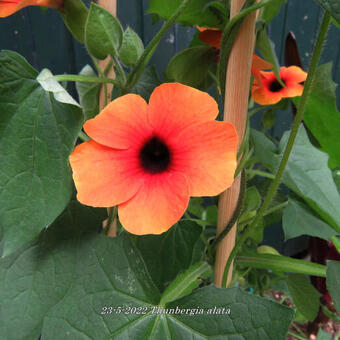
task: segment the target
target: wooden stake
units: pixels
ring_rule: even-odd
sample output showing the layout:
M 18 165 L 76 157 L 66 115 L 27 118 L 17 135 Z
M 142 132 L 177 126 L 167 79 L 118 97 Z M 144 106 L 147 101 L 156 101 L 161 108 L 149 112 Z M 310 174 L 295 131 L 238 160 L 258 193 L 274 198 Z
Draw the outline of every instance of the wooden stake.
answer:
M 107 97 L 105 100 L 104 84 L 102 87 L 100 92 L 99 103 L 100 109 L 104 108 L 106 102 L 111 102 L 111 96 L 113 88 L 113 84 L 106 84 L 107 88 Z M 98 0 L 98 4 L 107 10 L 115 16 L 117 15 L 117 0 Z M 115 237 L 117 233 L 117 221 L 118 220 L 114 219 L 111 224 L 108 228 L 109 228 L 107 236 L 111 237 Z M 99 65 L 102 70 L 104 70 L 110 61 L 110 57 L 109 57 L 102 61 L 99 61 Z M 107 75 L 110 79 L 115 77 L 114 69 L 112 67 Z M 107 220 L 102 223 L 106 227 Z M 109 213 L 109 208 L 108 211 Z
M 98 0 L 98 4 L 107 10 L 115 16 L 117 15 L 117 0 Z M 104 85 L 103 85 L 100 92 L 100 96 L 99 100 L 100 108 L 101 110 L 105 105 L 105 98 Z M 113 84 L 107 84 L 107 101 L 110 102 L 111 100 L 111 95 L 113 87 Z M 102 61 L 99 61 L 99 65 L 103 71 L 107 65 L 110 61 L 110 57 L 109 57 Z M 111 68 L 107 76 L 111 78 L 114 78 L 115 74 L 113 68 Z
M 247 116 L 250 76 L 251 72 L 252 56 L 254 48 L 255 35 L 254 33 L 255 29 L 256 13 L 251 13 L 244 21 L 239 31 L 234 43 L 229 60 L 226 78 L 224 120 L 233 123 L 239 136 L 239 147 L 242 141 L 245 129 Z M 221 194 L 219 198 L 218 209 L 218 216 L 217 235 L 221 232 L 233 215 L 238 199 L 240 188 L 240 176 L 238 176 L 231 187 Z M 236 223 L 229 233 L 220 243 L 216 252 L 214 284 L 220 288 L 226 262 L 235 243 L 236 231 Z M 246 0 L 231 0 L 231 17 L 235 16 L 240 10 Z M 230 283 L 232 276 L 232 264 L 228 274 L 227 284 Z

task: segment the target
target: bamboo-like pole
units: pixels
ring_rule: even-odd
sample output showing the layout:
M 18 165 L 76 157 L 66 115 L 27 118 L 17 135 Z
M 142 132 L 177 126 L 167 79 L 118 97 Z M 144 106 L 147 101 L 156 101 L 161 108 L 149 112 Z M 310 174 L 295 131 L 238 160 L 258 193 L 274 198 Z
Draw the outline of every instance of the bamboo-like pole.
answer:
M 224 120 L 233 123 L 239 136 L 238 148 L 242 141 L 246 125 L 248 104 L 249 89 L 252 59 L 255 39 L 255 29 L 256 13 L 251 13 L 244 21 L 237 35 L 229 58 L 226 79 L 225 95 Z M 218 206 L 218 214 L 217 235 L 221 232 L 233 215 L 237 204 L 240 190 L 240 174 L 235 180 L 232 186 L 220 195 Z M 231 251 L 234 247 L 236 234 L 236 223 L 226 237 L 219 243 L 216 254 L 214 282 L 216 286 L 221 287 L 222 279 L 226 263 Z M 241 10 L 245 0 L 231 0 L 231 5 L 230 16 L 233 17 Z M 228 275 L 227 284 L 230 283 L 232 275 L 232 266 L 231 264 Z
M 99 102 L 100 109 L 104 108 L 106 102 L 111 102 L 111 96 L 113 88 L 113 84 L 103 84 L 103 85 L 100 91 Z M 98 4 L 115 16 L 117 15 L 117 0 L 98 0 Z M 110 225 L 106 227 L 110 228 L 108 230 L 107 236 L 111 237 L 115 237 L 117 233 L 117 221 L 115 218 Z M 102 61 L 99 61 L 99 65 L 102 70 L 104 70 L 110 61 L 110 57 Z M 115 76 L 114 70 L 112 67 L 106 77 L 114 78 Z M 105 98 L 105 93 L 104 86 L 107 86 L 107 98 Z M 104 221 L 104 226 L 106 226 L 107 221 Z M 108 212 L 110 211 L 108 208 Z
M 98 4 L 115 16 L 117 15 L 117 0 L 98 0 Z M 105 96 L 104 85 L 103 85 L 100 92 L 100 99 L 99 97 L 100 109 L 102 109 L 105 105 L 105 101 L 106 103 Z M 107 101 L 110 102 L 112 90 L 113 88 L 113 84 L 107 84 Z M 110 56 L 108 58 L 102 61 L 99 61 L 99 64 L 102 70 L 104 70 L 110 60 Z M 114 78 L 115 74 L 113 68 L 111 68 L 107 76 L 111 78 Z

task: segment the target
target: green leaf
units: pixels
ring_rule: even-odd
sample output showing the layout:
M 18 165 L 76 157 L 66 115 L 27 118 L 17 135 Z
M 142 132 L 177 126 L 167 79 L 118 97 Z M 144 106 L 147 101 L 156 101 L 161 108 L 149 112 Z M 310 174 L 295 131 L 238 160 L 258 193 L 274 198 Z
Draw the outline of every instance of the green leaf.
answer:
M 316 0 L 318 4 L 322 7 L 336 20 L 339 25 L 340 23 L 340 4 L 339 0 Z
M 331 241 L 336 249 L 337 249 L 337 250 L 340 255 L 340 235 L 334 235 L 331 237 Z
M 340 283 L 340 262 L 338 261 L 328 260 L 327 263 L 327 276 L 326 280 L 327 288 L 332 298 L 335 307 L 338 312 L 340 313 L 340 289 L 339 291 Z
M 334 181 L 337 187 L 339 193 L 340 195 L 340 170 L 336 170 L 333 174 Z
M 259 340 L 284 339 L 294 312 L 289 308 L 263 298 L 252 296 L 237 288 L 223 289 L 212 286 L 200 289 L 190 295 L 166 305 L 166 310 L 159 306 L 153 306 L 147 301 L 143 302 L 130 293 L 116 300 L 108 292 L 93 294 L 89 297 L 81 289 L 77 292 L 73 289 L 74 301 L 67 297 L 50 312 L 43 325 L 42 337 L 51 340 L 60 339 L 60 334 L 67 334 L 69 339 L 130 339 L 139 340 L 146 339 L 153 340 L 218 339 L 234 339 L 239 338 Z M 122 306 L 121 312 L 103 315 L 98 314 L 103 310 L 102 306 L 110 306 L 110 302 L 117 310 L 117 306 Z M 113 286 L 117 281 L 113 278 L 112 282 Z M 134 313 L 130 312 L 134 307 Z M 80 300 L 75 300 L 76 296 Z
M 316 340 L 332 340 L 333 337 L 332 334 L 326 332 L 321 329 L 323 328 L 319 328 L 319 329 Z
M 238 337 L 262 340 L 284 338 L 293 315 L 293 310 L 266 299 L 249 295 L 237 288 L 222 289 L 212 286 L 197 290 L 192 294 L 166 305 L 168 314 L 161 314 L 162 308 L 158 304 L 160 295 L 150 278 L 140 254 L 125 232 L 113 240 L 96 232 L 106 214 L 104 209 L 98 210 L 83 206 L 76 202 L 72 202 L 69 207 L 52 226 L 42 233 L 37 242 L 5 258 L 0 260 L 0 287 L 1 311 L 0 325 L 2 338 L 19 340 L 36 339 L 41 335 L 42 339 L 57 340 L 61 337 L 74 340 L 93 339 L 99 340 L 112 339 L 123 339 L 182 340 L 194 337 L 201 339 L 215 338 L 232 339 Z
M 183 273 L 177 276 L 177 277 L 167 288 L 162 295 L 160 305 L 164 306 L 166 303 L 171 302 L 184 296 L 190 293 L 201 284 L 202 284 L 202 280 L 208 278 L 212 273 L 212 268 L 205 262 L 198 262 L 192 266 Z
M 310 142 L 303 126 L 301 125 L 292 151 L 287 164 L 283 177 L 283 183 L 304 199 L 309 206 L 332 227 L 339 232 L 340 229 L 340 197 L 333 179 L 332 174 L 328 167 L 328 156 L 314 147 Z M 275 150 L 275 144 L 273 143 L 261 133 L 252 130 L 251 135 L 252 141 L 255 148 L 255 153 L 263 164 L 275 173 L 283 153 L 289 134 L 288 130 L 282 137 L 278 150 Z
M 320 297 L 321 295 L 310 282 L 305 276 L 299 275 L 289 275 L 286 280 L 290 294 L 294 303 L 296 307 L 307 320 L 312 321 L 314 320 L 318 313 L 320 304 Z
M 262 124 L 267 130 L 272 128 L 274 126 L 275 120 L 275 111 L 271 109 L 270 110 L 266 110 L 263 114 L 262 120 Z
M 51 320 L 49 314 L 57 304 L 65 300 L 69 311 L 79 308 L 78 313 L 92 313 L 94 318 L 101 307 L 111 303 L 122 304 L 132 296 L 135 304 L 144 304 L 144 300 L 155 304 L 159 299 L 159 293 L 148 276 L 138 252 L 127 237 L 112 239 L 97 233 L 106 214 L 105 209 L 95 209 L 83 206 L 73 200 L 69 206 L 50 228 L 43 232 L 35 243 L 5 258 L 0 261 L 0 296 L 5 313 L 1 315 L 0 326 L 2 330 L 2 336 L 7 339 L 38 339 L 44 322 L 50 320 L 53 325 L 42 333 L 52 333 L 57 329 L 59 320 Z M 59 330 L 52 335 L 42 337 L 56 340 L 60 335 Z M 92 337 L 100 340 L 101 327 L 93 327 L 93 331 L 98 333 L 98 337 Z M 67 338 L 75 339 L 72 328 L 71 334 L 64 333 Z M 17 314 L 18 308 L 22 308 L 26 312 Z M 77 298 L 84 293 L 81 301 Z M 113 261 L 114 257 L 120 261 Z
M 271 0 L 268 5 L 263 8 L 262 13 L 262 18 L 265 22 L 267 26 L 278 13 L 281 7 L 286 1 L 287 0 Z
M 5 239 L 3 255 L 7 255 L 22 245 L 36 237 L 41 230 L 53 222 L 58 215 L 62 212 L 70 199 L 72 191 L 72 182 L 68 160 L 68 156 L 72 150 L 83 121 L 81 110 L 77 106 L 63 103 L 56 100 L 53 92 L 48 92 L 44 90 L 36 79 L 37 73 L 26 61 L 23 57 L 14 52 L 3 50 L 0 54 L 0 170 L 0 219 Z
M 43 69 L 36 79 L 44 90 L 48 92 L 52 92 L 56 101 L 58 101 L 62 103 L 74 105 L 77 106 L 81 107 L 80 106 L 70 95 L 65 89 L 54 77 L 50 70 L 46 69 Z
M 285 236 L 285 241 L 302 235 L 307 235 L 321 238 L 330 241 L 333 235 L 337 234 L 335 230 L 316 216 L 313 213 L 310 209 L 304 205 L 292 199 L 289 199 L 288 206 L 284 210 L 282 223 Z
M 88 10 L 82 0 L 64 0 L 63 10 L 58 10 L 65 24 L 69 30 L 78 41 L 82 43 L 84 42 L 85 27 L 88 14 Z
M 151 94 L 155 88 L 161 84 L 161 82 L 159 78 L 156 70 L 154 66 L 152 64 L 152 66 L 145 68 L 142 74 L 137 83 L 129 92 L 138 94 L 148 101 Z
M 220 23 L 218 18 L 210 8 L 205 5 L 210 1 L 206 0 L 192 0 L 181 15 L 177 18 L 176 22 L 185 25 L 192 26 L 196 25 L 204 27 L 219 27 Z M 148 13 L 156 14 L 163 19 L 168 19 L 175 12 L 182 2 L 182 0 L 149 0 L 149 6 Z
M 308 96 L 306 107 L 304 114 L 304 122 L 321 145 L 323 151 L 327 152 L 329 154 L 332 167 L 340 167 L 340 150 L 339 146 L 340 124 L 340 114 L 337 108 L 335 91 L 337 86 L 332 80 L 332 63 L 328 63 L 318 67 L 312 86 L 311 94 Z M 296 98 L 295 102 L 299 103 L 299 98 Z
M 191 197 L 189 203 L 187 210 L 189 213 L 201 219 L 204 209 L 202 205 L 203 201 L 203 198 L 201 197 Z
M 258 48 L 262 55 L 264 59 L 273 65 L 273 70 L 276 77 L 280 82 L 281 80 L 279 75 L 280 67 L 275 51 L 274 44 L 269 38 L 265 29 L 263 29 L 257 34 L 256 47 Z
M 250 129 L 250 138 L 255 150 L 256 155 L 264 166 L 271 170 L 275 168 L 275 167 L 278 162 L 278 154 L 277 145 L 271 140 L 263 133 L 254 129 Z
M 85 40 L 87 48 L 91 55 L 99 59 L 105 59 L 109 55 L 116 56 L 118 55 L 118 51 L 121 45 L 123 36 L 123 30 L 118 20 L 109 12 L 102 7 L 92 2 L 91 4 L 85 31 Z
M 216 226 L 217 224 L 218 209 L 216 205 L 210 205 L 204 210 L 202 216 L 202 220 L 206 222 L 206 225 Z
M 98 114 L 99 110 L 99 92 L 102 84 L 94 83 L 80 82 L 76 82 L 76 87 L 79 98 L 80 103 L 84 112 L 85 120 L 87 120 L 94 117 Z M 93 70 L 91 66 L 87 65 L 80 71 L 79 75 L 85 76 L 96 77 L 97 75 L 95 71 Z
M 194 46 L 186 49 L 180 52 L 172 58 L 169 64 L 167 69 L 166 74 L 169 79 L 180 83 L 198 88 L 203 84 L 210 68 L 214 60 L 215 51 L 213 48 L 205 46 Z
M 135 65 L 142 54 L 144 50 L 144 46 L 142 41 L 138 35 L 138 34 L 133 31 L 129 26 L 125 31 L 123 35 L 123 37 L 122 44 L 120 48 L 119 55 L 121 60 L 126 66 L 130 66 Z
M 245 198 L 243 205 L 243 213 L 248 213 L 258 209 L 260 207 L 261 201 L 261 197 L 258 191 L 255 186 L 254 186 L 247 188 Z
M 202 315 L 179 314 L 168 317 L 168 325 L 171 336 L 165 337 L 159 337 L 156 339 L 174 339 L 178 340 L 191 339 L 255 339 L 263 340 L 268 339 L 284 339 L 289 325 L 293 316 L 293 311 L 288 308 L 271 301 L 252 295 L 248 294 L 237 288 L 221 289 L 214 286 L 210 286 L 198 290 L 192 294 L 169 304 L 166 307 L 176 309 L 176 305 L 186 309 L 191 309 L 199 307 L 204 308 L 206 314 Z M 228 316 L 228 309 L 231 311 Z
M 181 220 L 167 232 L 160 235 L 150 235 L 138 237 L 136 240 L 136 245 L 141 253 L 151 276 L 153 280 L 161 292 L 164 291 L 165 287 L 180 273 L 189 268 L 190 265 L 194 247 L 202 232 L 202 227 L 192 221 Z

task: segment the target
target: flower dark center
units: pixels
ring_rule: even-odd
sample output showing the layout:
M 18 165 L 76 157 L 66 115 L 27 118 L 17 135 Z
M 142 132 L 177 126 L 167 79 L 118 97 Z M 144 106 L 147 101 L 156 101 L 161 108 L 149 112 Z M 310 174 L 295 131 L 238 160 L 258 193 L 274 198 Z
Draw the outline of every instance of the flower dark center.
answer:
M 161 139 L 156 136 L 152 136 L 143 146 L 140 151 L 139 156 L 141 162 L 141 166 L 142 166 L 144 170 L 152 174 L 160 173 L 166 171 L 170 165 L 171 155 L 170 151 L 168 147 Z
M 278 92 L 284 87 L 277 81 L 279 80 L 274 79 L 276 80 L 273 80 L 270 84 L 269 88 L 271 92 Z M 281 80 L 284 82 L 282 78 Z

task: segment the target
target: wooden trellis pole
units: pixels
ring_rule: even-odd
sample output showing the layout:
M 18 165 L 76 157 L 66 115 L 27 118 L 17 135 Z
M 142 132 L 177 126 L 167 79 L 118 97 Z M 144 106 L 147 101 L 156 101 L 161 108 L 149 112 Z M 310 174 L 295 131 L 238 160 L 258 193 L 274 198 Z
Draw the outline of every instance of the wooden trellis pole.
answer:
M 117 0 L 98 0 L 98 5 L 102 6 L 104 8 L 108 11 L 115 16 L 117 15 Z M 105 97 L 104 86 L 102 86 L 100 94 L 100 109 L 102 109 L 105 105 Z M 104 60 L 99 62 L 99 64 L 102 70 L 104 70 L 110 60 L 110 56 L 108 58 Z M 111 95 L 113 87 L 113 84 L 107 84 L 108 93 L 108 97 L 107 99 L 109 103 L 111 100 Z M 111 68 L 108 75 L 106 76 L 113 78 L 115 74 L 113 68 Z
M 239 136 L 239 142 L 238 147 L 240 147 L 246 126 L 248 103 L 249 89 L 252 59 L 255 39 L 255 28 L 256 14 L 252 13 L 246 17 L 237 35 L 229 58 L 226 79 L 225 95 L 224 120 L 233 123 Z M 238 200 L 240 189 L 240 174 L 235 180 L 232 186 L 220 195 L 218 206 L 218 216 L 217 235 L 221 232 L 233 215 Z M 215 273 L 214 282 L 216 286 L 221 287 L 222 279 L 226 262 L 235 243 L 236 231 L 236 225 L 234 225 L 227 236 L 219 243 L 217 250 L 215 264 Z M 230 16 L 233 17 L 241 10 L 245 0 L 231 0 L 231 7 Z M 230 283 L 232 275 L 232 266 L 231 264 L 228 275 L 227 284 Z
M 107 88 L 107 96 L 106 100 L 105 97 L 104 84 L 102 87 L 100 93 L 99 102 L 100 110 L 104 108 L 106 102 L 110 102 L 111 100 L 111 95 L 113 87 L 113 84 L 106 84 Z M 98 4 L 115 16 L 117 15 L 117 0 L 98 0 Z M 111 225 L 106 227 L 110 228 L 108 230 L 107 236 L 114 237 L 116 236 L 117 232 L 117 223 L 116 219 L 114 219 L 111 224 Z M 107 65 L 110 61 L 110 57 L 102 61 L 99 61 L 99 65 L 102 70 L 104 70 Z M 115 74 L 113 69 L 112 67 L 107 75 L 107 77 L 114 78 Z M 106 221 L 104 221 L 104 225 L 106 226 Z

